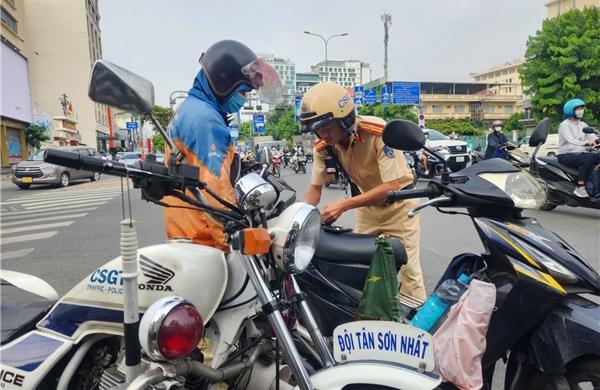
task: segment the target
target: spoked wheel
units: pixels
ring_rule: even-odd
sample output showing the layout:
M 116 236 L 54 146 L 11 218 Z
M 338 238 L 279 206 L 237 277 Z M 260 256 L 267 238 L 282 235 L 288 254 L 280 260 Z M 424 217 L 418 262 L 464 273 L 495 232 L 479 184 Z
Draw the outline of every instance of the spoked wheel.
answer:
M 516 388 L 529 389 L 549 390 L 570 389 L 579 389 L 600 390 L 600 357 L 595 357 L 585 356 L 571 362 L 560 372 L 553 375 L 549 375 L 538 371 L 533 374 L 522 386 Z

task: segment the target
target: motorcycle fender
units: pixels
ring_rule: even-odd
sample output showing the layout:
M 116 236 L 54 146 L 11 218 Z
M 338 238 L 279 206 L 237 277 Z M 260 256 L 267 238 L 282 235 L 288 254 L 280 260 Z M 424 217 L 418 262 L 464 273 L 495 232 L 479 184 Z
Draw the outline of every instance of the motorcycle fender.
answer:
M 577 357 L 588 354 L 600 356 L 600 330 L 598 326 L 598 320 L 600 316 L 600 305 L 579 296 L 572 296 L 558 305 L 545 319 L 533 333 L 530 342 L 530 353 L 538 369 L 548 374 L 555 372 Z
M 385 386 L 392 389 L 409 389 L 416 390 L 435 389 L 441 382 L 441 377 L 432 373 L 420 373 L 415 370 L 405 366 L 382 362 L 362 361 L 355 361 L 330 367 L 319 371 L 310 378 L 315 389 L 341 390 L 352 384 L 364 384 Z M 294 390 L 300 389 L 298 387 L 294 387 Z
M 73 344 L 71 341 L 51 335 L 42 333 L 38 331 L 33 331 L 7 344 L 0 347 L 1 364 L 0 379 L 0 388 L 5 389 L 33 389 L 37 387 L 43 379 L 60 359 L 72 348 Z

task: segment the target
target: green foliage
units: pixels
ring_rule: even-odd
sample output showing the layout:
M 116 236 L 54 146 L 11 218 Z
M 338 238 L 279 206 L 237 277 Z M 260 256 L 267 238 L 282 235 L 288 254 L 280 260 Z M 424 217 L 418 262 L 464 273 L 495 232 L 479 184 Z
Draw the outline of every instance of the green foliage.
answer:
M 522 131 L 525 129 L 523 125 L 517 121 L 524 118 L 524 113 L 522 112 L 516 112 L 511 115 L 507 119 L 504 123 L 504 131 L 510 131 L 515 130 Z
M 159 134 L 154 134 L 151 139 L 153 151 L 159 151 L 164 152 L 165 150 L 165 142 L 163 137 Z
M 36 149 L 39 149 L 41 146 L 41 142 L 50 140 L 50 135 L 49 137 L 47 126 L 41 126 L 30 124 L 32 125 L 27 126 L 26 131 L 25 138 L 26 144 L 32 146 Z
M 414 110 L 414 106 L 408 105 L 388 105 L 376 104 L 374 105 L 363 105 L 359 111 L 359 115 L 366 116 L 375 116 L 383 119 L 387 122 L 396 119 L 402 119 L 418 123 L 418 117 Z
M 555 122 L 564 119 L 562 107 L 569 99 L 576 98 L 585 100 L 587 108 L 583 119 L 589 124 L 599 123 L 600 113 L 600 7 L 587 7 L 582 11 L 574 9 L 559 16 L 554 20 L 545 20 L 535 36 L 528 39 L 524 67 L 519 71 L 523 85 L 531 96 L 535 118 L 549 117 Z
M 247 138 L 249 138 L 253 136 L 253 123 L 252 121 L 248 121 L 246 122 L 241 123 L 238 125 L 238 129 L 239 139 L 243 140 Z
M 468 118 L 454 119 L 455 118 L 438 119 L 427 120 L 425 127 L 428 128 L 437 130 L 446 135 L 453 133 L 456 133 L 464 135 L 480 135 L 485 133 L 485 124 L 481 121 L 472 121 Z
M 273 136 L 274 140 L 284 140 L 291 141 L 293 136 L 299 134 L 299 123 L 295 121 L 295 110 L 289 106 L 282 106 L 267 115 L 265 121 L 265 134 Z
M 175 112 L 170 108 L 156 105 L 153 111 L 154 115 L 165 131 Z M 165 151 L 165 145 L 164 140 L 160 133 L 155 128 L 154 133 L 152 140 L 152 144 L 153 150 L 160 151 Z M 146 122 L 153 123 L 149 117 L 145 116 L 141 119 L 142 125 Z

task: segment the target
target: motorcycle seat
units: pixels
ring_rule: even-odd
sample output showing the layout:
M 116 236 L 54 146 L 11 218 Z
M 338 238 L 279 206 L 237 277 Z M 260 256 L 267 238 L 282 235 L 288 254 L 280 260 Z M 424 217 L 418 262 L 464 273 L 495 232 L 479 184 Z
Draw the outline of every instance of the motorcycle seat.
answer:
M 344 264 L 354 263 L 369 266 L 377 248 L 375 241 L 377 236 L 373 235 L 359 234 L 342 230 L 338 231 L 329 227 L 330 228 L 321 228 L 320 236 L 315 253 L 316 258 L 333 263 Z M 396 238 L 390 237 L 389 242 L 393 250 L 396 264 L 396 269 L 407 263 L 407 255 L 403 244 Z
M 578 175 L 578 169 L 559 163 L 557 157 L 545 156 L 539 156 L 541 157 L 537 157 L 537 159 L 549 165 L 554 166 L 566 172 L 576 176 Z
M 22 289 L 0 278 L 0 294 L 2 298 L 0 302 L 0 322 L 1 334 L 0 345 L 3 345 L 19 337 L 34 327 L 37 322 L 50 310 L 56 301 L 41 296 Z

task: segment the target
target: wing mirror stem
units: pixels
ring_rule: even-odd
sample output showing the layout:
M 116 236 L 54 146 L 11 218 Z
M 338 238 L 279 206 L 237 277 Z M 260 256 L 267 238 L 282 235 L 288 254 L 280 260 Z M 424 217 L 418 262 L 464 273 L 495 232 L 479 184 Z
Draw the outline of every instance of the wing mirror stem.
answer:
M 171 138 L 170 138 L 162 127 L 160 123 L 156 118 L 153 112 L 151 112 L 146 115 L 151 119 L 153 123 L 157 128 L 159 132 L 165 140 L 167 143 L 169 147 L 172 152 L 171 155 L 175 155 L 177 154 L 177 150 Z
M 440 161 L 442 161 L 443 165 L 442 175 L 441 176 L 442 184 L 446 184 L 445 185 L 450 183 L 450 178 L 446 158 L 442 154 L 432 150 L 432 149 L 428 147 L 423 145 L 423 149 L 435 156 Z

